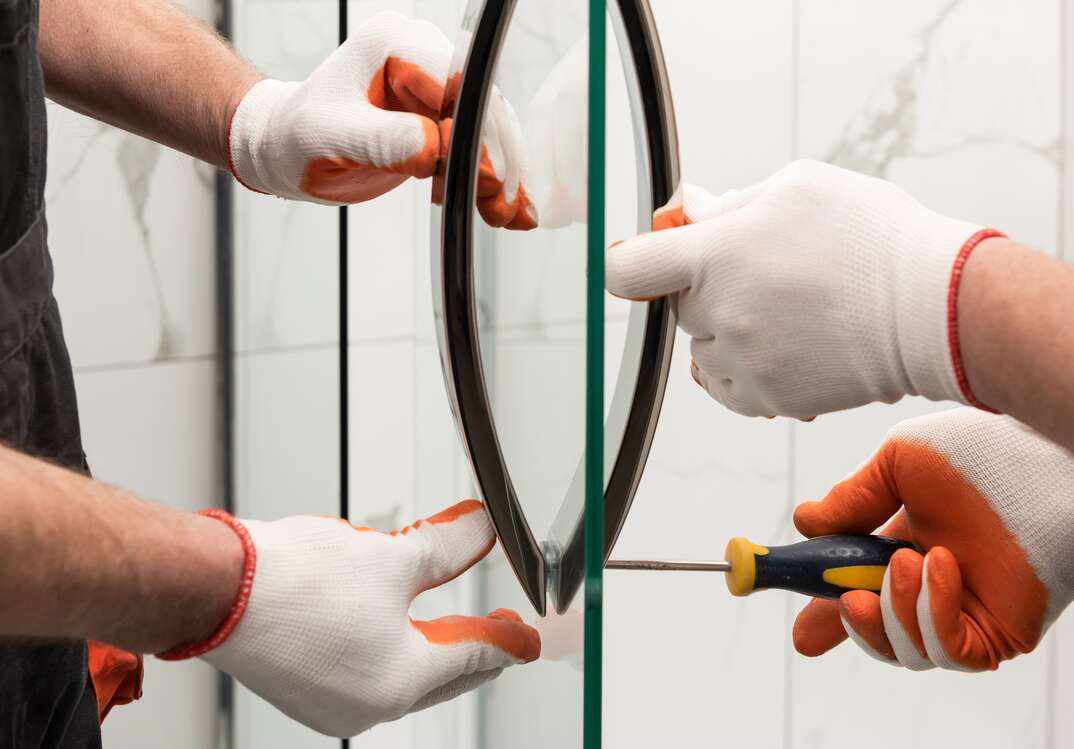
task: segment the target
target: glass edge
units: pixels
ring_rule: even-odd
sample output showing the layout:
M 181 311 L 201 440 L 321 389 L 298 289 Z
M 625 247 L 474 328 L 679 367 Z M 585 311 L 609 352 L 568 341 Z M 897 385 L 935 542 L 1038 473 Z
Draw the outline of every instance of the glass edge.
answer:
M 605 129 L 606 0 L 589 0 L 589 9 L 587 217 L 586 393 L 585 568 L 583 738 L 583 749 L 600 749 L 602 734 L 602 594 L 604 507 L 604 297 Z

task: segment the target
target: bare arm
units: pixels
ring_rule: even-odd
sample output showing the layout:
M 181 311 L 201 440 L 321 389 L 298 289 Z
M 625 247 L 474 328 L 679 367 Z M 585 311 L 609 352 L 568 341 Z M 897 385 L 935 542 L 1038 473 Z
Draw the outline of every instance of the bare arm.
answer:
M 972 253 L 963 271 L 958 304 L 960 347 L 971 389 L 983 403 L 1017 418 L 1070 450 L 1074 450 L 1074 267 L 1004 239 L 987 239 Z
M 4 510 L 0 521 L 0 634 L 98 639 L 138 652 L 156 653 L 181 644 L 207 638 L 226 617 L 239 587 L 244 555 L 235 532 L 219 521 L 143 502 L 118 489 L 6 448 L 0 448 L 0 493 Z
M 40 55 L 48 97 L 67 107 L 159 142 L 221 167 L 227 167 L 227 131 L 231 116 L 245 92 L 262 76 L 237 56 L 212 29 L 164 0 L 41 0 Z

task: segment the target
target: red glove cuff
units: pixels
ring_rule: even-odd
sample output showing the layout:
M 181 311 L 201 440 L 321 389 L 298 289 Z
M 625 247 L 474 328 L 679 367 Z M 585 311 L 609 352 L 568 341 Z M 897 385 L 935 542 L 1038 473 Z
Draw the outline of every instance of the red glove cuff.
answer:
M 961 278 L 964 267 L 974 249 L 985 239 L 996 237 L 1006 238 L 1007 235 L 993 228 L 985 228 L 978 231 L 966 240 L 957 255 L 954 262 L 949 285 L 947 322 L 949 345 L 955 374 L 958 386 L 967 403 L 979 409 L 993 413 L 998 413 L 980 401 L 973 393 L 967 378 L 961 356 L 958 329 L 958 295 Z
M 244 553 L 244 560 L 240 586 L 234 602 L 228 614 L 214 633 L 201 642 L 183 644 L 157 655 L 158 658 L 165 660 L 182 660 L 199 656 L 220 646 L 230 635 L 238 624 L 248 606 L 256 565 L 256 549 L 248 529 L 238 520 L 225 511 L 218 509 L 207 509 L 196 513 L 225 522 L 239 537 Z

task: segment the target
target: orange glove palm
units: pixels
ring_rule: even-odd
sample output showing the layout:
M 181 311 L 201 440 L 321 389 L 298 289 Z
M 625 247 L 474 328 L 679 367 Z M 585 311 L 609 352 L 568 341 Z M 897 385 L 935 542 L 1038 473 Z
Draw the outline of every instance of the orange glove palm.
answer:
M 799 615 L 794 628 L 795 647 L 805 655 L 821 655 L 850 635 L 864 650 L 879 659 L 916 670 L 938 667 L 966 671 L 995 670 L 1000 662 L 1033 650 L 1047 628 L 1074 596 L 1074 457 L 1010 418 L 965 408 L 905 421 L 894 428 L 875 456 L 853 475 L 835 486 L 821 502 L 807 502 L 796 508 L 795 523 L 805 536 L 870 532 L 886 521 L 881 533 L 913 541 L 925 554 L 903 549 L 893 556 L 879 596 L 866 590 L 846 593 L 838 602 L 814 600 Z

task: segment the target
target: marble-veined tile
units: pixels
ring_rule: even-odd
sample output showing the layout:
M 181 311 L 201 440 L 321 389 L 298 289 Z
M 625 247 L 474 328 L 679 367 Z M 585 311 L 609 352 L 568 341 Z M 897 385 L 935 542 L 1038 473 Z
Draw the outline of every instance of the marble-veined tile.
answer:
M 1050 252 L 1055 252 L 1060 164 L 1058 3 L 1053 1 L 1019 5 L 999 1 L 926 0 L 876 7 L 848 2 L 804 2 L 800 5 L 799 138 L 801 154 L 893 180 L 935 211 L 1000 228 L 1022 241 Z
M 683 12 L 682 0 L 651 0 L 660 37 L 675 105 L 684 179 L 717 193 L 760 181 L 791 158 L 793 17 L 791 0 L 761 3 L 690 3 L 689 12 Z
M 213 168 L 182 154 L 78 114 L 49 102 L 49 174 L 46 190 L 51 249 L 56 267 L 55 293 L 61 305 L 72 362 L 79 366 L 155 361 L 203 355 L 213 351 L 215 320 Z M 179 3 L 196 17 L 211 21 L 214 5 L 208 0 L 188 0 Z
M 55 293 L 60 304 L 73 362 L 78 366 L 158 361 L 208 354 L 214 348 L 215 276 L 214 197 L 212 168 L 175 151 L 76 114 L 57 105 L 49 104 L 50 168 L 46 194 L 50 231 L 49 242 L 55 265 Z
M 882 6 L 804 1 L 800 3 L 799 79 L 799 143 L 803 154 L 893 180 L 934 210 L 1003 229 L 1020 240 L 1053 253 L 1057 244 L 1059 171 L 1059 66 L 1058 3 L 1048 2 L 1019 6 L 1001 2 L 925 1 Z M 830 655 L 815 660 L 793 657 L 793 746 L 842 746 L 866 730 L 878 746 L 932 746 L 942 742 L 988 747 L 1045 745 L 1048 648 L 1003 666 L 998 673 L 969 677 L 958 674 L 911 674 L 874 663 L 846 643 Z M 892 406 L 879 405 L 821 417 L 815 423 L 795 426 L 795 499 L 815 499 L 875 451 L 887 429 L 903 418 L 953 406 L 909 399 Z M 851 678 L 860 686 L 837 702 L 824 697 Z M 894 709 L 909 717 L 878 732 L 873 729 Z M 868 697 L 881 691 L 887 696 L 881 705 Z

